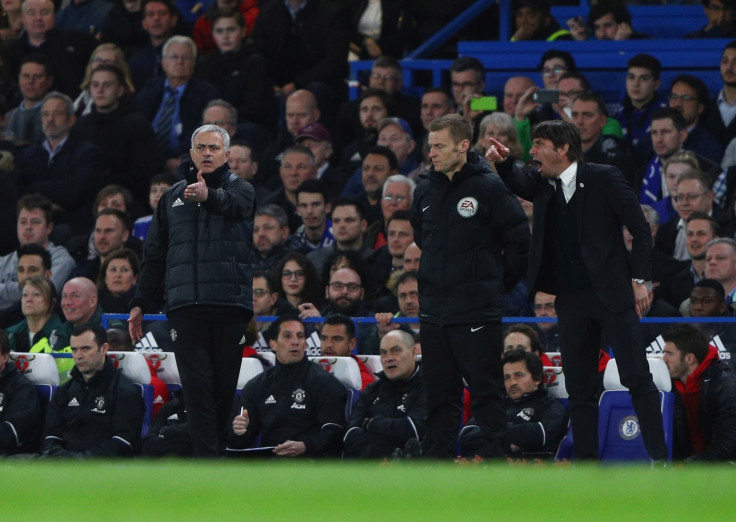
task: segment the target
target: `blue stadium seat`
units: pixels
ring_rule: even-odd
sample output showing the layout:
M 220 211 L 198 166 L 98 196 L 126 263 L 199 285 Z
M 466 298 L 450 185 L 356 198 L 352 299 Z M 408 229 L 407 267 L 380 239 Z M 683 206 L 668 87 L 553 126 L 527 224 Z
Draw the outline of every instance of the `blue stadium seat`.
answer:
M 122 372 L 127 378 L 131 380 L 140 391 L 144 401 L 145 409 L 141 433 L 141 438 L 145 437 L 153 420 L 153 407 L 154 391 L 151 383 L 151 375 L 149 367 L 143 355 L 139 352 L 108 352 L 108 355 L 115 365 L 115 368 Z
M 362 386 L 362 381 L 359 368 L 357 362 L 351 357 L 334 357 L 321 356 L 317 357 L 309 357 L 311 362 L 320 366 L 326 371 L 336 377 L 347 390 L 347 396 L 345 410 L 346 421 L 349 421 L 352 410 L 360 394 L 360 390 Z
M 604 386 L 606 390 L 601 396 L 599 404 L 599 452 L 601 461 L 649 461 L 650 459 L 642 440 L 639 422 L 632 405 L 628 391 L 620 382 L 615 358 L 609 361 L 604 376 Z M 668 449 L 668 460 L 672 459 L 673 433 L 673 420 L 674 398 L 671 392 L 671 381 L 665 362 L 660 358 L 648 358 L 650 369 L 659 392 L 665 438 Z

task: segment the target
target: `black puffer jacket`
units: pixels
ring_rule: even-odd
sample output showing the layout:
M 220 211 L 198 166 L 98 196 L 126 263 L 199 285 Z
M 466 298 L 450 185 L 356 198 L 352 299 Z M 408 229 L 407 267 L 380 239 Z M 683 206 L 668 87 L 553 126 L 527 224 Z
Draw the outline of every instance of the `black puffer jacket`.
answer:
M 716 359 L 703 371 L 698 411 L 698 418 L 707 446 L 705 450 L 697 454 L 690 455 L 686 460 L 691 461 L 720 461 L 736 459 L 736 376 L 728 364 Z M 674 458 L 682 458 L 693 452 L 689 444 L 690 434 L 688 429 L 685 408 L 680 394 L 674 390 L 675 398 L 674 420 L 675 440 Z
M 226 165 L 209 174 L 203 175 L 209 190 L 208 200 L 200 204 L 187 200 L 183 194 L 188 181 L 179 182 L 163 195 L 154 214 L 144 251 L 137 292 L 130 307 L 141 306 L 145 312 L 153 309 L 151 302 L 165 276 L 166 312 L 193 305 L 236 307 L 252 311 L 252 288 L 251 247 L 253 234 L 254 202 L 254 189 L 250 184 L 229 171 Z
M 491 170 L 487 163 L 474 152 L 470 150 L 467 163 L 450 179 L 432 168 L 415 190 L 411 213 L 411 220 L 415 241 L 422 251 L 422 260 L 419 271 L 420 320 L 437 324 L 462 324 L 501 319 L 503 306 L 502 299 L 505 290 L 510 290 L 525 274 L 529 249 L 530 235 L 526 217 L 518 201 Z
M 19 452 L 35 451 L 43 422 L 38 395 L 34 386 L 16 368 L 13 361 L 9 360 L 0 376 L 0 455 L 7 455 Z

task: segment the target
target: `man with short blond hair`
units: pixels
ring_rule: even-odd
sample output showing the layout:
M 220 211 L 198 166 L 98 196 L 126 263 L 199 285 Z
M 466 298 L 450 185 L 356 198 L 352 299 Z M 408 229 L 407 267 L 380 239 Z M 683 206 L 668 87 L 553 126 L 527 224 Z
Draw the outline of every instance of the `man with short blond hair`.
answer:
M 411 209 L 411 221 L 415 243 L 423 250 L 419 275 L 420 330 L 424 370 L 428 395 L 428 414 L 423 449 L 424 455 L 436 458 L 454 458 L 454 444 L 460 419 L 463 377 L 473 391 L 472 413 L 478 420 L 488 451 L 500 458 L 504 452 L 499 438 L 504 428 L 502 401 L 502 368 L 500 363 L 502 351 L 501 322 L 503 289 L 510 290 L 522 277 L 526 266 L 529 246 L 529 230 L 526 217 L 518 202 L 484 161 L 471 149 L 472 131 L 470 123 L 459 115 L 446 115 L 434 120 L 429 127 L 429 158 L 432 163 L 427 179 L 416 188 Z

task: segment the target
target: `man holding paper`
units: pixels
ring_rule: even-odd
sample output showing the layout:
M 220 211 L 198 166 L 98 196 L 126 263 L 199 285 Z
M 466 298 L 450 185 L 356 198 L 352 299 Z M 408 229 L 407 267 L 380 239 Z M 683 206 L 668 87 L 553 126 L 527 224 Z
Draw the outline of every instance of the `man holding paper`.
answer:
M 228 450 L 250 448 L 260 435 L 260 446 L 265 448 L 272 447 L 273 455 L 292 457 L 306 455 L 311 457 L 328 456 L 339 456 L 341 441 L 345 423 L 346 390 L 335 377 L 307 359 L 304 326 L 297 317 L 281 316 L 274 325 L 277 335 L 269 343 L 276 356 L 276 364 L 246 383 L 235 409 L 235 413 L 228 439 Z

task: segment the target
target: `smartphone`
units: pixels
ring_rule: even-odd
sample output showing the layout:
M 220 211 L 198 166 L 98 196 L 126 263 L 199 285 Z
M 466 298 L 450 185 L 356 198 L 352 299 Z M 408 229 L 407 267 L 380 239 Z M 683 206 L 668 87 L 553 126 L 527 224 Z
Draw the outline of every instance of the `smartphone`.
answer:
M 533 101 L 537 103 L 549 103 L 551 104 L 558 103 L 559 99 L 559 90 L 553 90 L 541 89 L 533 92 Z
M 484 97 L 472 98 L 470 101 L 470 109 L 474 111 L 493 111 L 497 110 L 498 106 L 497 99 L 496 97 L 491 96 L 489 97 Z

